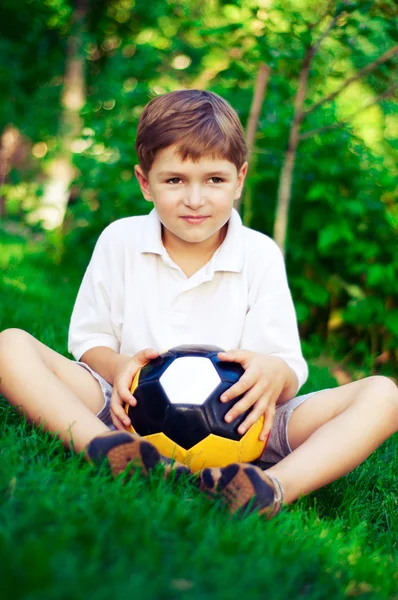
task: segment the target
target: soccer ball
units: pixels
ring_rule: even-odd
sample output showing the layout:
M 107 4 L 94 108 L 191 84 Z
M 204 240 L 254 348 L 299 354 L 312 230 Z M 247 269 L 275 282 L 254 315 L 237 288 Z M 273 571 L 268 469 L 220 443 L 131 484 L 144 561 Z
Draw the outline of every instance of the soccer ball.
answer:
M 240 364 L 219 360 L 217 354 L 223 350 L 215 346 L 198 346 L 182 345 L 171 349 L 148 363 L 137 372 L 132 382 L 131 391 L 137 401 L 136 407 L 126 404 L 125 409 L 131 421 L 131 431 L 145 438 L 156 446 L 160 453 L 188 465 L 195 472 L 206 467 L 221 467 L 234 462 L 250 462 L 260 457 L 268 440 L 260 442 L 259 437 L 264 421 L 263 416 L 243 434 L 238 433 L 238 428 L 252 409 L 252 407 L 229 424 L 224 419 L 225 415 L 242 396 L 225 403 L 221 402 L 220 395 L 239 380 L 244 371 Z

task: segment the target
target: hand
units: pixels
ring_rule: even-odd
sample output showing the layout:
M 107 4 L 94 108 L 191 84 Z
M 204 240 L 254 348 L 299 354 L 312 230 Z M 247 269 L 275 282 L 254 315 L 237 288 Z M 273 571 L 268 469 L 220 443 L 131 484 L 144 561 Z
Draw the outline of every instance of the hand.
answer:
M 137 402 L 130 391 L 133 379 L 139 369 L 153 359 L 159 357 L 159 352 L 153 349 L 149 348 L 141 351 L 130 357 L 119 366 L 115 374 L 111 399 L 110 409 L 112 421 L 117 429 L 124 431 L 130 427 L 131 423 L 130 419 L 125 411 L 124 404 L 129 403 L 132 407 L 136 406 Z
M 240 363 L 246 371 L 235 384 L 221 396 L 221 402 L 227 402 L 241 394 L 245 394 L 231 409 L 225 416 L 226 422 L 231 422 L 252 406 L 255 406 L 237 430 L 240 434 L 244 433 L 264 414 L 264 424 L 259 437 L 261 441 L 265 440 L 272 426 L 275 414 L 275 405 L 289 379 L 289 365 L 281 358 L 243 350 L 236 350 L 217 354 L 220 360 Z

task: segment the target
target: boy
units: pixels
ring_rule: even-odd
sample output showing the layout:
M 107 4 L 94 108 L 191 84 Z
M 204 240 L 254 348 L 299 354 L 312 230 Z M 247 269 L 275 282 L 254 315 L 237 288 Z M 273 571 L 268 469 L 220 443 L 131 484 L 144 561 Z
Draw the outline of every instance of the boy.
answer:
M 10 329 L 0 333 L 0 392 L 35 423 L 45 422 L 45 427 L 96 463 L 107 459 L 115 476 L 131 462 L 147 475 L 158 462 L 165 464 L 165 475 L 176 469 L 179 473 L 189 468 L 161 457 L 153 445 L 126 431 L 130 421 L 123 408 L 124 402 L 137 403 L 128 390 L 138 368 L 168 348 L 183 343 L 215 344 L 227 350 L 219 358 L 239 362 L 246 372 L 225 395 L 226 402 L 239 395 L 245 394 L 226 416 L 232 420 L 252 406 L 240 432 L 265 414 L 262 437 L 272 430 L 262 460 L 272 465 L 264 471 L 252 464 L 233 464 L 221 469 L 205 469 L 197 475 L 199 486 L 206 493 L 224 498 L 230 512 L 252 510 L 271 518 L 284 502 L 288 504 L 300 496 L 325 485 L 353 469 L 398 429 L 398 390 L 391 380 L 377 375 L 333 389 L 296 396 L 307 377 L 307 367 L 301 353 L 296 318 L 281 254 L 275 243 L 265 235 L 244 227 L 233 205 L 241 193 L 248 167 L 243 131 L 236 112 L 218 95 L 200 90 L 183 90 L 159 96 L 148 103 L 139 121 L 136 144 L 139 161 L 134 170 L 145 199 L 156 206 L 148 216 L 124 218 L 109 225 L 100 236 L 80 288 L 72 314 L 69 335 L 69 350 L 78 362 L 71 361 L 51 350 L 22 330 Z

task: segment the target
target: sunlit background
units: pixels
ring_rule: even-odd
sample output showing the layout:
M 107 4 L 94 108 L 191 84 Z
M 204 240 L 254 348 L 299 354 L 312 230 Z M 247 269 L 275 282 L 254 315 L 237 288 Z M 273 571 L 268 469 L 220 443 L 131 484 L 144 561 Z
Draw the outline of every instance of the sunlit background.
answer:
M 0 223 L 3 231 L 37 235 L 53 248 L 53 260 L 60 264 L 86 265 L 98 234 L 109 222 L 127 215 L 147 213 L 150 207 L 141 196 L 133 169 L 136 159 L 134 144 L 138 117 L 146 103 L 154 96 L 182 88 L 209 89 L 226 98 L 237 111 L 245 129 L 250 152 L 250 170 L 239 208 L 245 224 L 273 237 L 285 253 L 288 273 L 306 351 L 316 356 L 324 352 L 356 365 L 358 375 L 383 369 L 393 376 L 396 371 L 398 331 L 397 174 L 397 4 L 393 2 L 243 0 L 238 2 L 179 0 L 116 0 L 112 1 L 76 0 L 2 0 L 0 23 L 1 64 L 0 69 Z

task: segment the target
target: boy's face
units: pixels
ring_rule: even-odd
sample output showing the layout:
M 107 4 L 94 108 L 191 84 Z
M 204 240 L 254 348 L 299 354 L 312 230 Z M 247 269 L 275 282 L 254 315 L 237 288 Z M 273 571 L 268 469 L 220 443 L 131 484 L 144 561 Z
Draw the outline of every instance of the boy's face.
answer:
M 195 251 L 216 249 L 221 241 L 220 234 L 230 217 L 234 202 L 240 197 L 248 166 L 246 161 L 238 173 L 234 164 L 224 159 L 215 159 L 210 156 L 204 157 L 197 162 L 187 161 L 183 162 L 176 153 L 173 145 L 157 152 L 147 178 L 139 165 L 135 166 L 135 172 L 145 199 L 154 203 L 163 226 L 163 242 L 165 246 L 182 251 L 195 248 Z

